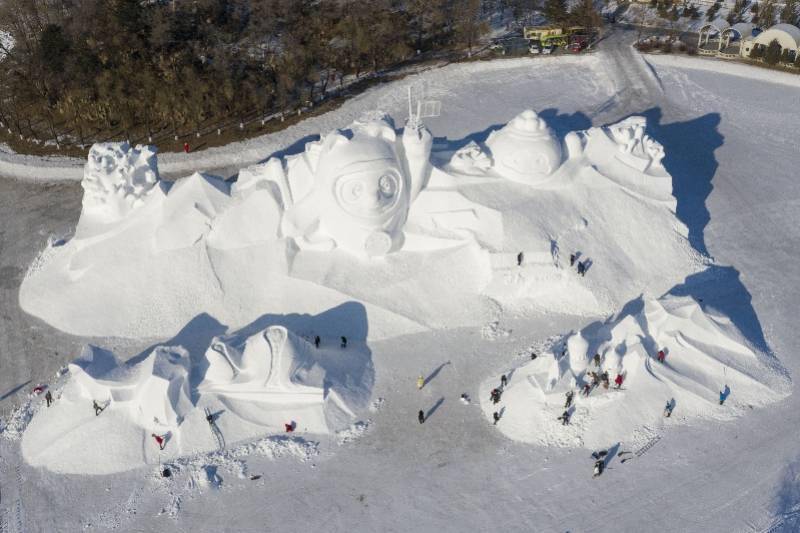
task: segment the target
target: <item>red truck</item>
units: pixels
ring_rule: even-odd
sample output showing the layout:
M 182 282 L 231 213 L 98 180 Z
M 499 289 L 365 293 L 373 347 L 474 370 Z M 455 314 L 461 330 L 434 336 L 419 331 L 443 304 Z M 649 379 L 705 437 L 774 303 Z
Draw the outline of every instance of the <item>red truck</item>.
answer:
M 585 34 L 574 34 L 570 36 L 570 41 L 566 49 L 573 53 L 579 53 L 589 45 L 589 36 Z

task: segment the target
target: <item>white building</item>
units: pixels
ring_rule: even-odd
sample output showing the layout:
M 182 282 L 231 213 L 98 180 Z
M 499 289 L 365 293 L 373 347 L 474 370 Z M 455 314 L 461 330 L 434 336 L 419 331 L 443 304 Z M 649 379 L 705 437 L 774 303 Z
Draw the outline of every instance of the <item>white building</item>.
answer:
M 771 42 L 775 40 L 780 44 L 782 51 L 788 49 L 791 57 L 796 57 L 800 46 L 800 28 L 785 23 L 781 23 L 773 26 L 766 30 L 750 38 L 744 38 L 740 47 L 740 55 L 744 57 L 749 57 L 752 50 L 757 47 L 768 47 Z

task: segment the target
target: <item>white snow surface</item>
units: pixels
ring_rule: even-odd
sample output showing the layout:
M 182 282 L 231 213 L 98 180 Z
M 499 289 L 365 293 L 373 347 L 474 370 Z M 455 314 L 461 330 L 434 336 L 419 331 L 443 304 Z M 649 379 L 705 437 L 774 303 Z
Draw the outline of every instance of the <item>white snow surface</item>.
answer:
M 641 272 L 620 270 L 618 302 L 601 311 L 564 315 L 549 309 L 554 300 L 569 309 L 590 309 L 590 298 L 576 290 L 554 288 L 548 306 L 499 304 L 480 325 L 424 331 L 367 342 L 376 368 L 369 421 L 357 422 L 317 443 L 272 436 L 222 452 L 174 460 L 175 477 L 160 478 L 152 467 L 106 476 L 58 476 L 23 463 L 15 447 L 1 440 L 0 472 L 3 494 L 0 520 L 14 531 L 41 530 L 254 531 L 275 527 L 345 531 L 534 529 L 544 531 L 641 531 L 719 531 L 797 531 L 798 520 L 796 429 L 800 423 L 795 395 L 761 408 L 748 408 L 765 383 L 773 389 L 751 405 L 761 406 L 783 395 L 788 384 L 778 358 L 790 375 L 798 371 L 795 315 L 797 264 L 799 214 L 795 180 L 798 157 L 793 110 L 797 96 L 784 86 L 680 66 L 619 62 L 615 53 L 594 56 L 457 65 L 426 74 L 435 97 L 445 99 L 444 114 L 428 123 L 433 134 L 460 141 L 445 146 L 437 136 L 434 162 L 441 171 L 460 146 L 475 142 L 466 164 L 447 176 L 476 173 L 483 180 L 492 169 L 483 144 L 490 130 L 496 130 L 525 108 L 536 108 L 559 136 L 640 114 L 647 117 L 647 134 L 663 145 L 675 205 L 667 220 L 679 219 L 694 250 L 704 256 L 704 271 L 671 271 L 662 285 L 667 290 L 632 289 L 627 299 L 620 298 Z M 737 349 L 703 346 L 696 370 L 675 391 L 691 399 L 677 402 L 671 419 L 660 417 L 665 397 L 644 402 L 657 407 L 657 422 L 636 427 L 631 438 L 615 434 L 599 445 L 612 450 L 603 476 L 591 479 L 592 460 L 586 450 L 534 445 L 510 440 L 502 427 L 515 414 L 508 409 L 496 428 L 485 421 L 483 383 L 529 360 L 531 350 L 541 355 L 577 330 L 592 338 L 586 325 L 597 321 L 609 331 L 646 333 L 652 330 L 614 319 L 635 315 L 640 292 L 644 301 L 698 303 L 691 314 L 709 329 L 678 321 L 685 330 Z M 322 342 L 336 346 L 352 315 L 362 318 L 362 337 L 372 336 L 376 311 L 352 302 L 318 315 L 269 316 L 245 331 L 234 346 L 275 320 L 307 336 L 327 328 Z M 181 345 L 201 358 L 214 335 L 226 335 L 226 326 L 201 314 L 164 346 Z M 635 215 L 620 233 L 649 253 L 631 252 L 674 267 L 674 257 L 660 249 L 660 237 L 635 229 L 645 220 Z M 583 279 L 563 269 L 594 296 L 605 282 L 604 259 L 595 263 Z M 406 88 L 388 85 L 365 94 L 362 104 L 377 94 L 397 94 L 398 107 L 375 105 L 399 117 Z M 722 408 L 713 403 L 731 368 L 743 373 Z M 625 172 L 611 185 L 646 203 Z M 28 404 L 15 428 L 41 416 L 40 397 Z M 330 125 L 309 131 L 327 131 L 356 119 L 336 113 L 320 117 Z M 516 245 L 506 248 L 507 284 L 514 288 Z M 501 234 L 494 220 L 481 240 L 504 239 L 508 231 L 504 218 Z M 599 231 L 596 212 L 586 225 L 605 247 L 609 231 Z M 494 195 L 480 217 L 507 209 Z M 547 210 L 549 195 L 539 204 L 523 193 L 519 204 Z M 682 409 L 709 403 L 696 417 L 682 420 Z M 616 450 L 639 451 L 634 460 L 621 465 Z M 39 258 L 44 266 L 60 253 L 55 245 Z M 605 196 L 602 203 L 613 215 L 616 197 Z M 427 379 L 421 392 L 413 383 L 421 372 Z M 465 391 L 474 401 L 466 406 L 456 399 Z M 429 416 L 422 426 L 415 419 L 420 408 Z M 703 399 L 693 404 L 687 386 Z M 43 363 L 47 354 L 24 354 Z M 471 190 L 462 202 L 476 202 Z M 616 346 L 637 346 L 626 338 Z M 275 143 L 288 146 L 295 135 Z

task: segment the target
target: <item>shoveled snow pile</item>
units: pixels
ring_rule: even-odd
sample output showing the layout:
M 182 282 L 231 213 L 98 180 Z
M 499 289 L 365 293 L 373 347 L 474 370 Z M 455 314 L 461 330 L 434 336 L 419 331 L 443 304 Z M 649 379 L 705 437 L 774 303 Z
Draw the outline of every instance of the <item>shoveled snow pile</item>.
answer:
M 498 404 L 489 399 L 492 388 L 500 388 L 500 377 L 493 377 L 481 385 L 481 405 L 487 417 L 501 411 L 498 429 L 511 439 L 537 444 L 594 448 L 629 439 L 645 427 L 684 423 L 700 418 L 728 419 L 745 410 L 777 401 L 790 393 L 789 381 L 772 356 L 755 352 L 728 318 L 714 314 L 689 297 L 666 296 L 659 299 L 638 299 L 630 303 L 623 312 L 605 322 L 596 322 L 567 338 L 566 343 L 512 371 Z M 570 390 L 574 395 L 567 426 L 559 419 L 565 411 L 566 395 Z M 617 389 L 615 380 L 622 375 L 622 388 Z M 604 384 L 603 374 L 608 374 L 609 387 Z M 664 352 L 663 362 L 658 360 L 659 350 Z M 590 387 L 588 397 L 583 393 L 586 385 Z M 595 384 L 592 373 L 598 376 Z
M 662 165 L 663 147 L 645 133 L 645 118 L 635 116 L 617 124 L 569 133 L 560 139 L 537 113 L 528 109 L 483 141 L 432 148 L 432 137 L 425 127 L 412 121 L 400 132 L 389 117 L 358 122 L 306 144 L 304 152 L 241 170 L 235 183 L 198 173 L 173 183 L 159 181 L 154 151 L 140 147 L 96 145 L 85 170 L 83 211 L 74 237 L 57 247 L 48 247 L 32 265 L 20 289 L 21 308 L 60 329 L 80 336 L 169 337 L 202 312 L 233 329 L 246 326 L 265 314 L 319 313 L 354 300 L 365 306 L 371 340 L 433 329 L 483 325 L 498 320 L 502 313 L 557 312 L 576 314 L 609 313 L 644 290 L 663 292 L 698 269 L 698 259 L 686 241 L 687 229 L 676 217 L 671 178 Z M 345 319 L 321 333 L 354 336 Z M 587 276 L 579 277 L 568 261 L 573 252 L 587 267 Z
M 52 407 L 38 410 L 21 440 L 23 453 L 28 463 L 62 473 L 105 474 L 161 462 L 183 456 L 225 448 L 230 444 L 286 431 L 287 423 L 296 433 L 331 434 L 351 426 L 356 418 L 353 409 L 367 406 L 373 381 L 373 371 L 368 351 L 363 344 L 352 342 L 345 348 L 321 346 L 317 349 L 282 326 L 271 326 L 252 334 L 244 333 L 213 339 L 205 354 L 194 362 L 185 348 L 159 346 L 143 357 L 137 357 L 123 364 L 110 352 L 90 346 L 69 367 L 69 379 L 59 399 Z M 157 437 L 163 440 L 164 449 L 160 451 Z

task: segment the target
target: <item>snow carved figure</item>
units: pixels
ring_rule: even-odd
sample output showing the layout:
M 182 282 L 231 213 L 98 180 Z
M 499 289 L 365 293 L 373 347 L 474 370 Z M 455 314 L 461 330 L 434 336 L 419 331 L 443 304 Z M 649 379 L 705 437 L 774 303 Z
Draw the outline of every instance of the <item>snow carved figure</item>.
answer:
M 633 116 L 615 124 L 606 127 L 605 130 L 610 139 L 614 141 L 618 146 L 619 153 L 617 158 L 632 167 L 644 172 L 650 169 L 661 169 L 661 162 L 664 157 L 664 150 L 661 144 L 645 134 L 646 118 L 641 116 Z
M 485 144 L 489 148 L 494 164 L 493 169 L 504 178 L 532 185 L 545 181 L 560 167 L 563 157 L 561 144 L 552 130 L 535 111 L 528 109 L 521 113 L 500 130 L 491 133 Z
M 78 359 L 68 365 L 69 372 L 82 397 L 115 408 L 127 409 L 129 415 L 143 428 L 176 427 L 181 424 L 186 414 L 193 409 L 190 395 L 189 376 L 189 353 L 181 347 L 158 346 L 143 360 L 133 365 L 119 364 L 113 354 L 92 346 L 86 346 Z
M 134 148 L 124 143 L 95 143 L 90 150 L 84 170 L 84 176 L 81 183 L 84 193 L 82 202 L 84 212 L 104 223 L 110 223 L 122 219 L 132 210 L 142 204 L 145 198 L 153 189 L 159 181 L 156 151 L 155 147 L 138 145 Z
M 286 158 L 284 165 L 279 160 L 270 160 L 261 168 L 267 180 L 274 182 L 279 190 L 285 211 L 282 223 L 283 235 L 293 238 L 301 249 L 331 250 L 338 247 L 358 255 L 381 256 L 400 248 L 403 241 L 403 229 L 410 205 L 427 182 L 431 170 L 429 158 L 432 142 L 431 134 L 423 127 L 405 129 L 400 140 L 388 118 L 363 123 L 355 122 L 349 130 L 331 132 L 319 141 L 307 144 L 303 154 Z
M 203 392 L 214 392 L 218 394 L 249 398 L 259 401 L 303 403 L 310 402 L 322 402 L 324 394 L 324 371 L 315 364 L 310 354 L 310 346 L 306 341 L 299 339 L 282 326 L 271 326 L 243 340 L 215 338 L 206 352 L 208 367 L 205 378 L 198 388 Z

